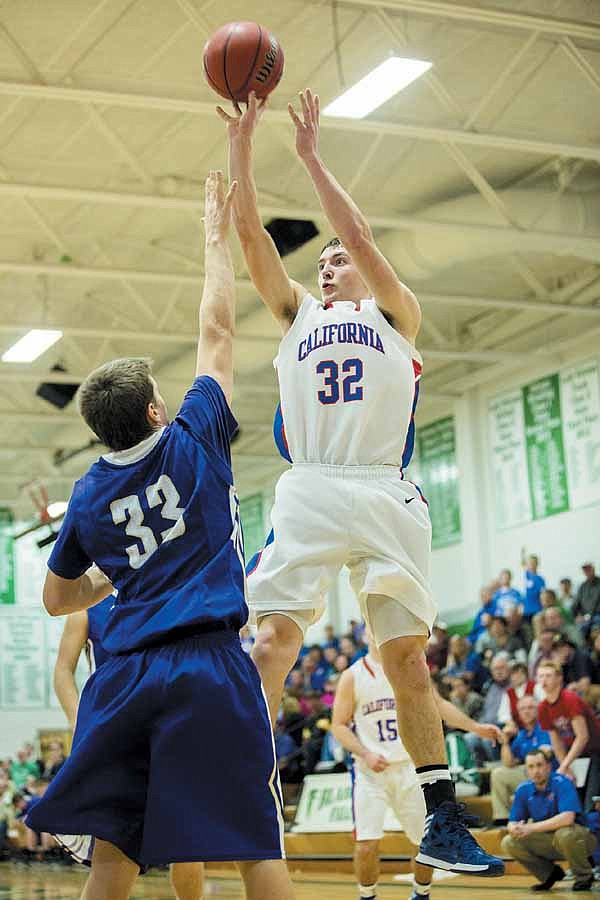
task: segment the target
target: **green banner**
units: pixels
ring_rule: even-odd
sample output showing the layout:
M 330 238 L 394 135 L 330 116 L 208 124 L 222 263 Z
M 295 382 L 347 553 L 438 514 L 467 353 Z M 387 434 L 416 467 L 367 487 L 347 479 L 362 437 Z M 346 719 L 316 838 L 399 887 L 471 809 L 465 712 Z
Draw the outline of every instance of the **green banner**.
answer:
M 540 379 L 524 387 L 523 394 L 527 462 L 533 519 L 539 519 L 565 511 L 569 508 L 569 500 L 561 416 L 559 376 L 555 374 Z
M 240 499 L 240 515 L 244 538 L 244 549 L 246 561 L 250 560 L 254 554 L 264 546 L 266 536 L 264 527 L 263 500 L 262 494 L 256 494 Z
M 421 473 L 423 491 L 429 503 L 429 508 L 432 525 L 432 548 L 436 549 L 460 542 L 462 538 L 454 420 L 452 416 L 419 428 L 418 434 L 418 456 Z
M 9 605 L 15 604 L 15 568 L 13 526 L 13 514 L 9 508 L 0 508 L 0 605 L 4 604 Z

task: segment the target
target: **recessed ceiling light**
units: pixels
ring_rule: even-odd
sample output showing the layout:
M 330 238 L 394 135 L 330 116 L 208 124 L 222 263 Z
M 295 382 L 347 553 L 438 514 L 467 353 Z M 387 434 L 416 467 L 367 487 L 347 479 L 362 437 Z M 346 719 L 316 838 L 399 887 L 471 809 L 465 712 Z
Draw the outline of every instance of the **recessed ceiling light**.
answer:
M 67 509 L 68 505 L 68 501 L 56 501 L 49 504 L 47 508 L 47 512 L 51 518 L 55 518 L 65 513 Z
M 379 65 L 322 110 L 323 114 L 328 116 L 352 118 L 362 118 L 384 103 L 431 68 L 432 62 L 392 56 Z
M 10 363 L 26 363 L 35 360 L 62 337 L 62 331 L 41 329 L 33 329 L 23 336 L 2 355 L 2 361 Z

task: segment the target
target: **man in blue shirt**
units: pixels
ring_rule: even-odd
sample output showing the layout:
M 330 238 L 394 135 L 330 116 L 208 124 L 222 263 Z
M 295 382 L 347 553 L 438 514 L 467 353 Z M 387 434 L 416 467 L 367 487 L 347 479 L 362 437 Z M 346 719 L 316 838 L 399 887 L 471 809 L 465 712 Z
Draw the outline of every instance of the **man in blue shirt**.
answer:
M 530 621 L 535 614 L 541 611 L 542 607 L 540 597 L 541 592 L 546 586 L 545 578 L 538 574 L 539 558 L 535 555 L 526 556 L 523 548 L 521 561 L 524 571 L 525 593 L 525 601 L 524 605 L 523 616 L 526 621 Z
M 233 387 L 234 275 L 228 243 L 234 184 L 225 198 L 222 173 L 211 173 L 206 181 L 205 228 L 205 285 L 199 312 L 199 337 L 195 379 L 172 423 L 146 359 L 113 360 L 90 374 L 79 391 L 79 407 L 86 422 L 108 450 L 75 485 L 65 518 L 50 558 L 43 600 L 50 615 L 63 615 L 94 606 L 116 587 L 118 593 L 103 630 L 102 643 L 109 656 L 89 679 L 81 695 L 71 755 L 28 818 L 28 826 L 38 831 L 95 836 L 91 873 L 84 890 L 85 900 L 128 900 L 140 867 L 177 862 L 195 863 L 207 860 L 238 860 L 248 899 L 291 900 L 293 894 L 285 865 L 279 783 L 268 710 L 256 668 L 240 644 L 239 631 L 247 619 L 243 550 L 238 502 L 232 478 L 230 444 L 237 425 L 229 407 Z
M 515 790 L 526 778 L 525 760 L 528 753 L 539 748 L 546 748 L 552 756 L 553 768 L 557 768 L 558 763 L 553 755 L 550 735 L 541 728 L 537 719 L 537 702 L 534 696 L 525 693 L 518 701 L 517 706 L 518 714 L 524 726 L 520 731 L 512 720 L 503 727 L 501 742 L 501 765 L 491 770 L 491 796 L 494 825 L 500 826 L 507 823 L 510 809 Z
M 539 883 L 532 886 L 532 891 L 546 891 L 565 877 L 565 871 L 554 861 L 563 859 L 567 860 L 575 878 L 572 891 L 588 891 L 593 884 L 593 873 L 589 858 L 596 846 L 596 840 L 585 826 L 585 819 L 576 789 L 572 781 L 565 776 L 552 773 L 550 758 L 544 750 L 536 749 L 527 754 L 526 765 L 529 780 L 524 781 L 517 789 L 511 810 L 508 831 L 502 842 L 503 855 L 516 859 L 537 878 Z
M 493 595 L 492 600 L 494 607 L 494 615 L 509 618 L 510 614 L 516 610 L 523 611 L 523 598 L 519 591 L 511 586 L 512 574 L 509 569 L 502 569 L 499 575 L 500 586 Z

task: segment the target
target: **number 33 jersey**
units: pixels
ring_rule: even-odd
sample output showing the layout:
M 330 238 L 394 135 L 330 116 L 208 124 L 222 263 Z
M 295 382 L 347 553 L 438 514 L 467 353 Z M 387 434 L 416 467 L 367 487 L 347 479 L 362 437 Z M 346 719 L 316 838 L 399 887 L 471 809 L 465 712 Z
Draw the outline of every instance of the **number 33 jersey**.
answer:
M 354 466 L 390 465 L 404 467 L 409 463 L 414 441 L 414 416 L 422 367 L 421 357 L 414 347 L 388 323 L 372 298 L 358 302 L 342 301 L 325 304 L 308 294 L 304 298 L 292 326 L 283 339 L 274 363 L 279 376 L 281 412 L 278 418 L 280 431 L 275 434 L 280 451 L 291 461 Z
M 66 514 L 47 566 L 58 576 L 72 580 L 80 576 L 93 562 L 105 573 L 119 593 L 105 625 L 103 644 L 108 653 L 121 653 L 173 638 L 173 633 L 228 628 L 238 630 L 247 620 L 242 540 L 238 504 L 231 470 L 230 439 L 238 427 L 219 384 L 205 375 L 195 380 L 174 421 L 128 450 L 105 454 L 76 482 Z

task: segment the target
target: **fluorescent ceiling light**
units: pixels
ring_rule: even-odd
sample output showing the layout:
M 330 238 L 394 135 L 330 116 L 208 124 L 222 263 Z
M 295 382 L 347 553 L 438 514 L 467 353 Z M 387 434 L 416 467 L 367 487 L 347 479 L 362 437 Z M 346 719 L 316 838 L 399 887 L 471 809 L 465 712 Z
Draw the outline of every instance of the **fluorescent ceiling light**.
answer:
M 68 501 L 56 501 L 49 504 L 47 508 L 47 512 L 51 518 L 55 518 L 65 513 L 67 509 L 68 505 Z
M 31 330 L 21 338 L 2 355 L 2 361 L 15 363 L 28 362 L 35 360 L 62 337 L 62 331 L 54 330 L 35 329 Z
M 322 114 L 330 116 L 352 118 L 363 118 L 419 77 L 431 67 L 432 63 L 420 60 L 392 56 L 379 65 L 325 108 Z

